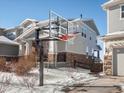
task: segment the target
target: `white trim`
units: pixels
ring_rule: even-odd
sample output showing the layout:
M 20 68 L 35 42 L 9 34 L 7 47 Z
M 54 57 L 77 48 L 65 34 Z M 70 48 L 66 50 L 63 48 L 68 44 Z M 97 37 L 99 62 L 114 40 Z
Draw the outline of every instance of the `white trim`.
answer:
M 106 43 L 104 41 L 103 46 L 103 50 L 104 48 L 103 53 L 103 72 L 105 75 L 104 63 L 105 63 L 105 59 L 104 59 L 106 54 L 105 53 L 105 49 Z
M 124 2 L 123 0 L 111 0 L 107 2 L 102 5 L 103 9 L 106 10 L 110 7 Z
M 114 69 L 113 64 L 113 47 L 112 49 L 112 63 L 111 61 L 112 65 L 112 75 L 114 75 L 113 70 Z
M 109 23 L 110 19 L 109 14 L 110 12 L 108 8 L 107 13 L 107 34 L 109 33 L 109 29 L 110 29 L 109 25 L 110 21 Z
M 113 0 L 111 0 L 107 2 L 103 4 L 102 5 L 102 6 L 105 10 L 105 6 L 113 2 Z
M 124 34 L 124 31 L 116 31 L 118 32 L 108 33 L 107 36 L 112 35 Z

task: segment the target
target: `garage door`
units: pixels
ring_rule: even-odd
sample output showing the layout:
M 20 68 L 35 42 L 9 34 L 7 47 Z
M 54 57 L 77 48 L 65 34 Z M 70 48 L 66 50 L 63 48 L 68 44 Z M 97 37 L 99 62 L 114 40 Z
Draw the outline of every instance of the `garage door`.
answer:
M 113 75 L 115 75 L 124 76 L 124 48 L 114 48 L 113 51 Z

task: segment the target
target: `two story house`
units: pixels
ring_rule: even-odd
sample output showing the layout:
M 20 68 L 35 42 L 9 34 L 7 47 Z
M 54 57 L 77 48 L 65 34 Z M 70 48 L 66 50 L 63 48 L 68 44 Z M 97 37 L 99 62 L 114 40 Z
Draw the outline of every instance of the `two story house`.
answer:
M 124 0 L 109 0 L 109 1 L 105 3 L 102 5 L 103 9 L 107 12 L 107 35 L 106 35 L 103 37 L 102 38 L 105 44 L 105 48 L 104 65 L 104 70 L 105 74 L 110 75 L 119 75 L 123 76 L 124 74 Z
M 20 44 L 19 52 L 19 56 L 22 56 L 29 55 L 33 52 L 35 52 L 36 45 L 35 42 L 35 32 L 37 28 L 41 28 L 42 29 L 39 34 L 39 37 L 44 48 L 44 55 L 46 60 L 44 60 L 50 64 L 56 65 L 59 62 L 72 62 L 76 61 L 78 62 L 82 62 L 82 64 L 89 62 L 91 62 L 93 57 L 99 60 L 96 61 L 99 61 L 100 57 L 99 53 L 100 49 L 101 49 L 99 45 L 97 45 L 97 36 L 99 36 L 99 32 L 94 21 L 91 19 L 84 19 L 80 18 L 74 19 L 66 19 L 60 16 L 57 15 L 59 14 L 54 13 L 55 17 L 47 20 L 40 21 L 32 19 L 27 19 L 20 23 L 20 25 L 14 28 L 10 29 L 8 29 L 8 32 L 14 32 L 16 36 L 17 37 L 13 40 Z M 67 35 L 71 35 L 70 34 L 74 37 L 66 41 L 60 40 L 62 39 L 57 36 Z M 69 31 L 68 32 L 68 33 L 65 32 Z M 51 31 L 50 29 L 51 27 Z M 98 55 L 95 55 L 96 54 Z

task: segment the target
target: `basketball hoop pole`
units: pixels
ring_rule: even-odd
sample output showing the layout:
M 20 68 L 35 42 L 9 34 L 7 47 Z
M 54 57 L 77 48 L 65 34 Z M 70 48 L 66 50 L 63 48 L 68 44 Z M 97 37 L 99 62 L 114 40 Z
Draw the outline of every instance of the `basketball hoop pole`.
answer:
M 35 34 L 36 48 L 37 48 L 38 60 L 37 61 L 39 61 L 40 64 L 39 64 L 40 69 L 39 69 L 39 86 L 43 86 L 43 72 L 44 72 L 43 67 L 44 64 L 43 64 L 43 43 L 41 43 L 40 39 L 39 39 L 39 32 L 42 30 L 40 28 L 39 29 L 36 29 L 36 33 L 35 33 L 36 35 Z M 41 45 L 42 44 L 42 45 Z
M 52 28 L 51 30 L 51 9 L 49 12 L 49 37 L 51 38 L 52 37 L 51 32 Z

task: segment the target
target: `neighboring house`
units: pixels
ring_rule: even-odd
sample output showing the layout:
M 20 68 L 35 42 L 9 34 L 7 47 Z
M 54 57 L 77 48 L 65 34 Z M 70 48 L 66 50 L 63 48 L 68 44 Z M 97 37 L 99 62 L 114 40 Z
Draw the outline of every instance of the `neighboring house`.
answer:
M 103 9 L 107 12 L 107 35 L 105 35 L 102 39 L 104 40 L 105 44 L 105 49 L 104 66 L 104 72 L 109 75 L 119 75 L 123 76 L 124 74 L 124 0 L 111 0 L 102 5 Z
M 13 41 L 7 38 L 12 37 L 12 33 L 10 37 L 10 32 L 7 32 L 7 30 L 3 28 L 0 28 L 0 58 L 1 56 L 4 57 L 18 57 L 19 53 L 19 44 L 18 43 Z
M 1 28 L 0 29 L 0 36 L 4 36 L 11 40 L 14 40 L 15 39 L 15 35 L 11 32 L 10 33 L 7 29 Z
M 19 44 L 16 42 L 10 40 L 4 36 L 0 36 L 0 56 L 5 57 L 18 57 L 19 51 Z

